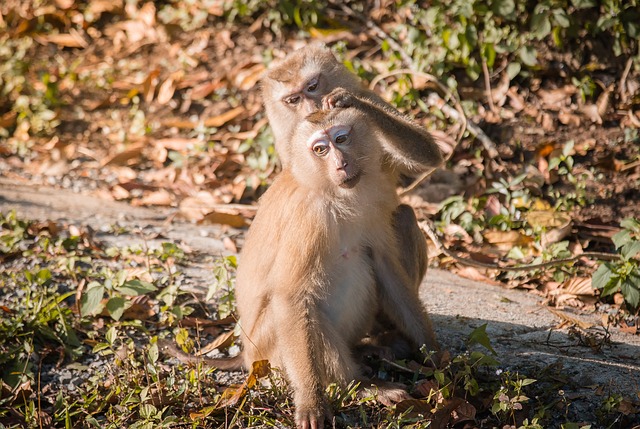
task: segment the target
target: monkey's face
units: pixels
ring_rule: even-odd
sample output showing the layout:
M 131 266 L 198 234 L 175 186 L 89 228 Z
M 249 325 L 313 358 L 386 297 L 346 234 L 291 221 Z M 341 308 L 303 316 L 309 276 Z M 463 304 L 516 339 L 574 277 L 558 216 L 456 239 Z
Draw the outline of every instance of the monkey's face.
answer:
M 344 189 L 351 189 L 355 187 L 360 180 L 363 173 L 360 163 L 357 145 L 353 144 L 352 134 L 353 128 L 347 125 L 335 125 L 330 127 L 320 130 L 313 134 L 307 143 L 307 150 L 318 168 L 324 171 L 334 185 Z

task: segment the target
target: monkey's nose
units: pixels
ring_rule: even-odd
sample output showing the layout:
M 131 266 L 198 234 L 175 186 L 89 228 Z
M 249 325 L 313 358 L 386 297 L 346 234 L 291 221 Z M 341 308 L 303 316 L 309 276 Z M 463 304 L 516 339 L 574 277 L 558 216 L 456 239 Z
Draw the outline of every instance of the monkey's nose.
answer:
M 348 162 L 345 160 L 338 160 L 340 159 L 336 160 L 336 166 L 337 170 L 343 170 L 348 166 Z

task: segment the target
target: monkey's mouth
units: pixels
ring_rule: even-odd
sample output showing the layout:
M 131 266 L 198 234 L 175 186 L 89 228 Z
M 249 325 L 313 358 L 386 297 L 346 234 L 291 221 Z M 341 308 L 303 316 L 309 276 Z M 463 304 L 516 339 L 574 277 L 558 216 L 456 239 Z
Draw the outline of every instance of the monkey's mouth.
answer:
M 356 186 L 360 179 L 362 175 L 361 172 L 356 172 L 356 173 L 349 177 L 345 178 L 345 180 L 339 185 L 341 188 L 350 189 Z

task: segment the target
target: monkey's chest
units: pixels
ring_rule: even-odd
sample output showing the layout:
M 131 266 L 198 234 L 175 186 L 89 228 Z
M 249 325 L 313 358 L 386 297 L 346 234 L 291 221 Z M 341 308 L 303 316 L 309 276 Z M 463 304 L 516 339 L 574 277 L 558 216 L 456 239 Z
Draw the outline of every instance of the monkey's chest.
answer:
M 344 334 L 351 339 L 360 339 L 369 328 L 372 322 L 375 311 L 375 304 L 376 294 L 375 281 L 369 255 L 360 238 L 356 240 L 348 235 L 343 237 L 332 259 L 332 276 L 324 305 L 324 311 L 329 321 L 342 330 L 347 330 Z

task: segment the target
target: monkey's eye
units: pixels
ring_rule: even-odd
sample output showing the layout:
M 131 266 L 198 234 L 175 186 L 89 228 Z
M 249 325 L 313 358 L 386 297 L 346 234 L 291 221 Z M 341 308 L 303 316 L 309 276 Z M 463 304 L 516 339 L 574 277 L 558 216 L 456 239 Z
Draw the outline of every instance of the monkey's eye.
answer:
M 307 87 L 307 91 L 310 92 L 314 92 L 318 87 L 318 80 L 319 79 L 315 78 L 308 83 Z
M 342 144 L 347 142 L 348 140 L 348 134 L 340 134 L 335 137 L 335 143 L 338 144 Z
M 284 101 L 288 104 L 293 105 L 297 105 L 301 100 L 301 96 L 297 95 L 292 95 L 294 96 L 287 97 Z
M 327 154 L 329 147 L 326 145 L 322 143 L 316 143 L 312 148 L 313 151 L 316 156 L 321 157 Z

